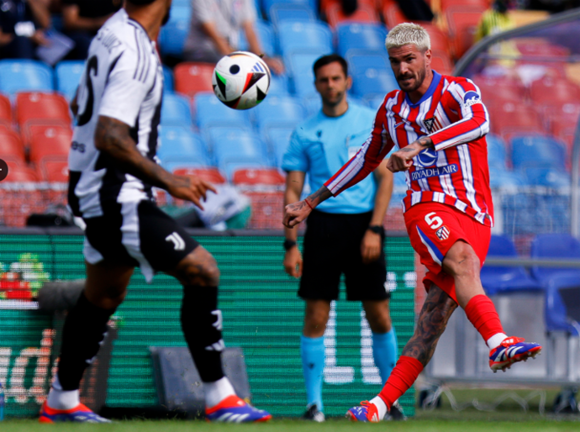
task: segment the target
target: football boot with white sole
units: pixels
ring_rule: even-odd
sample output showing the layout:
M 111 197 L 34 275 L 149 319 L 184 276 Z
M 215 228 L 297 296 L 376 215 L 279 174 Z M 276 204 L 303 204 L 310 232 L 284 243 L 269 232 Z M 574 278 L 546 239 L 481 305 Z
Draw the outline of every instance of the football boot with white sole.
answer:
M 380 420 L 377 407 L 373 404 L 368 401 L 363 401 L 360 406 L 354 407 L 349 409 L 346 414 L 346 418 L 352 421 L 363 422 L 379 422 Z
M 39 420 L 40 423 L 56 423 L 65 422 L 88 423 L 111 423 L 111 421 L 102 417 L 101 417 L 82 404 L 77 405 L 76 407 L 68 410 L 59 410 L 50 408 L 45 401 L 41 408 Z
M 253 422 L 264 422 L 269 420 L 273 417 L 268 412 L 254 408 L 235 395 L 233 395 L 226 398 L 216 406 L 206 409 L 206 420 L 210 422 L 242 423 Z
M 516 337 L 509 337 L 504 339 L 500 345 L 490 351 L 490 358 L 489 363 L 490 367 L 494 373 L 500 370 L 505 371 L 510 368 L 513 363 L 523 361 L 527 361 L 528 358 L 534 358 L 541 352 L 542 348 L 538 343 L 526 343 L 525 339 Z

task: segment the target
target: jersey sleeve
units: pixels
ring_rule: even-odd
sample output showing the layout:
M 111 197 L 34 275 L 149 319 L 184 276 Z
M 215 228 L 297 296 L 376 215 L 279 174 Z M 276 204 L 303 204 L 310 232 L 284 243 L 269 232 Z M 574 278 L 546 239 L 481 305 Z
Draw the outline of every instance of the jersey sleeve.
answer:
M 126 48 L 122 54 L 111 62 L 109 75 L 105 85 L 98 114 L 114 118 L 133 127 L 138 117 L 141 105 L 151 88 L 151 84 L 148 80 L 149 72 L 147 67 L 155 67 L 149 64 L 143 52 L 140 56 Z
M 444 150 L 447 148 L 476 140 L 486 135 L 489 131 L 489 114 L 481 99 L 481 94 L 479 89 L 471 80 L 463 80 L 459 82 L 455 82 L 448 87 L 447 91 L 448 95 L 445 110 L 449 110 L 459 113 L 460 120 L 430 135 L 436 151 Z
M 282 163 L 282 169 L 287 172 L 294 171 L 308 172 L 309 164 L 308 159 L 303 149 L 302 143 L 296 129 L 292 135 L 286 151 L 283 156 Z
M 332 177 L 324 184 L 329 190 L 333 196 L 336 196 L 345 190 L 358 183 L 368 176 L 382 161 L 394 145 L 394 144 L 388 132 L 386 102 L 387 96 L 376 114 L 371 133 L 359 151 Z

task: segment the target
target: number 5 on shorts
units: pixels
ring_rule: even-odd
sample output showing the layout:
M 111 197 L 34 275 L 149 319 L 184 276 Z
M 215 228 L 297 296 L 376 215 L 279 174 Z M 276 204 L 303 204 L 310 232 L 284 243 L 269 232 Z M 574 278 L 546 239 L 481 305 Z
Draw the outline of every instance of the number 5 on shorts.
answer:
M 432 213 L 428 213 L 425 217 L 425 220 L 430 227 L 431 228 L 435 230 L 442 226 L 443 222 L 441 218 L 437 216 L 435 212 L 430 212 Z

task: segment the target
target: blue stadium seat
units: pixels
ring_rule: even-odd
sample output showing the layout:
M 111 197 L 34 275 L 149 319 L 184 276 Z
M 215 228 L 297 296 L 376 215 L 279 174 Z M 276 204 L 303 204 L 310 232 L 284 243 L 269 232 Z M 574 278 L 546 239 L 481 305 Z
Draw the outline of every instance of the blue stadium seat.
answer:
M 567 260 L 572 259 L 580 259 L 580 241 L 568 234 L 538 234 L 531 243 L 531 257 L 536 258 L 563 259 Z M 569 275 L 575 277 L 576 281 L 580 280 L 580 269 L 552 268 L 545 268 L 534 266 L 531 270 L 532 276 L 541 283 L 546 286 L 551 278 L 558 275 Z
M 164 85 L 164 92 L 173 92 L 174 90 L 174 81 L 173 72 L 168 66 L 164 65 L 163 64 Z
M 294 52 L 286 56 L 285 57 L 285 63 L 290 73 L 295 95 L 301 97 L 309 97 L 317 95 L 314 85 L 314 74 L 312 68 L 315 61 L 320 57 L 331 52 L 320 50 L 307 50 L 299 52 Z
M 518 291 L 542 291 L 542 285 L 530 277 L 523 267 L 512 267 L 492 266 L 484 265 L 481 271 L 481 281 L 484 288 L 488 295 Z M 488 253 L 488 257 L 519 257 L 513 243 L 509 237 L 501 235 L 492 235 Z
M 218 100 L 216 96 L 212 93 L 197 93 L 194 97 L 194 102 L 195 114 L 198 126 L 202 130 L 209 126 L 225 126 L 246 127 L 250 127 L 248 111 L 236 110 L 228 107 Z
M 265 137 L 271 154 L 272 154 L 278 168 L 281 168 L 282 160 L 284 154 L 290 141 L 291 136 L 295 128 L 291 127 L 282 127 L 274 125 L 260 129 L 260 135 Z
M 383 52 L 385 48 L 385 42 L 387 31 L 384 26 L 374 24 L 352 23 L 346 23 L 338 26 L 336 31 L 338 40 L 338 53 L 344 57 L 346 56 L 348 51 L 352 49 L 362 49 Z
M 316 114 L 320 111 L 322 107 L 322 103 L 320 95 L 317 93 L 315 94 L 311 94 L 310 97 L 302 98 L 303 106 L 304 104 L 308 117 Z
M 366 101 L 367 106 L 371 108 L 371 109 L 378 110 L 380 106 L 381 106 L 385 99 L 385 95 L 379 96 L 381 95 L 372 95 L 372 94 L 368 97 L 363 99 Z
M 488 164 L 490 168 L 501 170 L 507 170 L 507 165 L 506 146 L 504 141 L 498 136 L 493 134 L 488 134 L 486 137 L 487 142 L 488 154 Z
M 394 180 L 393 185 L 393 192 L 390 203 L 390 206 L 400 206 L 403 199 L 406 195 L 406 192 L 408 188 L 406 181 L 406 176 L 404 172 L 398 172 L 393 175 Z
M 161 116 L 161 124 L 164 126 L 185 126 L 189 128 L 193 126 L 193 123 L 189 99 L 181 95 L 170 93 L 165 93 L 163 97 Z
M 394 90 L 398 90 L 399 86 L 391 70 L 368 68 L 363 72 L 353 74 L 353 93 L 359 97 L 366 98 L 377 96 L 384 95 Z
M 191 0 L 173 0 L 172 3 L 172 8 L 177 8 L 181 7 L 190 8 L 191 6 Z
M 289 126 L 294 126 L 305 118 L 305 110 L 299 99 L 291 97 L 283 97 L 269 96 L 255 108 L 250 111 L 251 117 L 254 123 L 260 128 L 273 124 Z
M 546 329 L 548 332 L 553 331 L 564 331 L 574 336 L 580 336 L 578 323 L 580 319 L 578 304 L 578 298 L 580 298 L 580 291 L 577 274 L 568 274 L 553 275 L 547 283 L 545 305 L 545 311 Z
M 370 68 L 375 69 L 384 69 L 392 71 L 388 57 L 386 54 L 365 50 L 350 50 L 345 58 L 349 64 L 349 69 L 351 74 L 364 72 L 365 70 Z
M 263 167 L 270 166 L 266 145 L 249 129 L 230 127 L 215 127 L 210 129 L 208 134 L 216 165 L 221 171 L 225 172 L 228 178 L 231 179 L 231 175 L 235 169 L 241 168 L 242 166 L 253 167 Z
M 314 22 L 317 20 L 315 11 L 307 4 L 301 4 L 274 4 L 269 10 L 268 14 L 273 24 L 278 27 L 283 23 L 289 21 L 305 21 Z
M 289 95 L 289 88 L 288 77 L 285 75 L 279 75 L 271 74 L 270 86 L 268 91 L 268 95 L 279 96 L 285 96 Z
M 278 29 L 280 52 L 284 55 L 297 51 L 304 50 L 319 50 L 325 53 L 331 53 L 333 50 L 332 33 L 327 24 L 320 22 L 290 21 L 286 21 L 279 24 Z
M 66 61 L 62 61 L 57 64 L 55 68 L 56 84 L 56 90 L 60 92 L 70 100 L 74 97 L 77 88 L 80 82 L 84 67 L 85 62 L 81 60 L 70 60 Z
M 515 188 L 527 185 L 526 184 L 526 180 L 520 173 L 490 167 L 490 185 L 492 189 L 511 188 Z
M 570 175 L 568 173 L 553 168 L 543 167 L 530 167 L 520 170 L 526 178 L 528 185 L 535 186 L 542 186 L 557 189 L 570 187 L 571 183 Z
M 52 69 L 44 63 L 32 60 L 0 60 L 0 92 L 11 95 L 23 91 L 47 91 L 49 92 L 54 90 L 54 82 Z
M 270 18 L 270 12 L 271 8 L 275 5 L 283 6 L 284 5 L 288 6 L 289 5 L 300 5 L 309 7 L 313 11 L 317 10 L 318 5 L 316 0 L 261 0 L 262 8 L 268 15 Z
M 518 169 L 530 167 L 546 167 L 553 168 L 557 170 L 565 170 L 565 163 L 566 151 L 564 145 L 553 138 L 535 135 L 517 136 L 511 140 L 512 156 L 512 162 L 514 169 Z
M 260 42 L 261 47 L 263 51 L 267 56 L 272 57 L 276 55 L 276 37 L 275 33 L 270 24 L 266 21 L 260 20 L 256 20 L 254 27 Z M 241 29 L 239 37 L 239 49 L 245 51 L 249 50 L 249 46 L 245 34 L 245 32 Z
M 179 11 L 185 11 L 185 8 L 180 7 L 178 8 L 172 8 L 172 18 L 167 24 L 162 27 L 159 36 L 159 46 L 160 50 L 163 55 L 170 55 L 176 57 L 181 58 L 185 41 L 190 28 L 190 19 L 187 17 L 173 19 L 174 14 L 183 13 L 181 12 L 173 11 L 173 9 L 177 9 Z
M 200 136 L 189 129 L 185 127 L 175 126 L 165 126 L 161 128 L 160 145 L 158 152 L 158 156 L 164 167 L 169 170 L 179 167 L 208 166 L 210 161 L 208 154 L 207 149 Z

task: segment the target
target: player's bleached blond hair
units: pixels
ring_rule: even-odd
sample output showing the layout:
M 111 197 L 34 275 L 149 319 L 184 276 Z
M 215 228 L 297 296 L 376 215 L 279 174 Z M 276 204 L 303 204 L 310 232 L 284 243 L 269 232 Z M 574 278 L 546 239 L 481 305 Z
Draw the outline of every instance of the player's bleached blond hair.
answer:
M 387 36 L 385 44 L 388 51 L 390 48 L 398 48 L 410 44 L 415 44 L 420 51 L 424 51 L 431 48 L 431 44 L 429 35 L 425 29 L 421 26 L 413 23 L 401 23 L 390 30 Z

